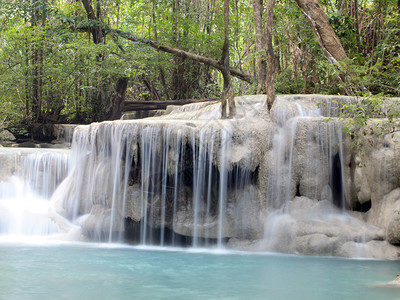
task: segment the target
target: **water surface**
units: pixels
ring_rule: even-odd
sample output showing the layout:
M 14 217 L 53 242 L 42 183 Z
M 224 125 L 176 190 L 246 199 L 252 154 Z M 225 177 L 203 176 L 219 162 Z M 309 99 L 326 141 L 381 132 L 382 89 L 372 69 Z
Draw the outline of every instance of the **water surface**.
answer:
M 0 243 L 0 299 L 249 299 L 295 299 L 300 300 L 343 299 L 400 299 L 400 289 L 375 286 L 393 280 L 400 268 L 400 261 L 354 260 L 334 258 L 305 257 L 269 254 L 252 254 L 236 252 L 146 248 L 129 247 L 120 245 L 82 244 L 28 244 Z

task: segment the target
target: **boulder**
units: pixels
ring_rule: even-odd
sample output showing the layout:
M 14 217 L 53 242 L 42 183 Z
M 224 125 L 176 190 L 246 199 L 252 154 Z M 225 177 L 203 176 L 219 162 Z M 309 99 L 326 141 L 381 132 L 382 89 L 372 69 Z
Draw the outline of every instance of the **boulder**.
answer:
M 382 120 L 374 119 L 369 121 L 367 125 L 360 130 L 359 134 L 361 147 L 357 153 L 353 146 L 354 164 L 353 186 L 356 194 L 356 201 L 362 204 L 368 201 L 372 201 L 372 206 L 377 205 L 382 199 L 386 195 L 396 188 L 400 187 L 400 132 L 395 132 L 384 137 L 378 134 L 381 126 Z
M 132 113 L 126 113 L 122 114 L 121 118 L 119 119 L 122 120 L 131 120 L 136 119 L 136 113 L 134 112 L 130 112 Z
M 143 218 L 143 214 L 141 196 L 141 188 L 140 184 L 135 184 L 132 186 L 128 186 L 127 191 L 126 199 L 125 216 L 126 217 L 138 222 Z
M 4 181 L 13 175 L 18 169 L 20 159 L 20 155 L 7 152 L 0 152 L 0 182 Z M 8 148 L 3 148 L 6 149 Z
M 303 236 L 296 237 L 296 242 L 294 246 L 294 253 L 311 255 L 318 256 L 331 256 L 335 251 L 339 245 L 341 241 L 341 237 L 337 236 L 329 236 L 321 233 L 312 234 Z
M 85 216 L 81 222 L 82 234 L 95 240 L 102 240 L 107 239 L 110 233 L 119 233 L 123 231 L 123 221 L 120 217 L 116 212 L 113 213 L 111 209 L 105 208 L 100 205 L 93 205 L 89 215 Z
M 78 126 L 75 124 L 54 124 L 53 129 L 53 134 L 56 138 L 57 139 L 52 141 L 53 144 L 63 144 L 70 145 L 72 142 L 73 135 L 74 129 Z
M 366 243 L 355 242 L 353 241 L 349 241 L 341 245 L 337 249 L 334 254 L 336 256 L 347 257 L 351 258 L 352 257 L 364 258 L 385 259 L 398 259 L 399 252 L 398 248 L 389 244 L 385 241 L 380 241 L 374 240 Z
M 377 258 L 394 257 L 398 254 L 396 248 L 383 241 L 385 238 L 385 232 L 380 228 L 368 224 L 349 212 L 345 214 L 327 201 L 318 201 L 303 197 L 297 197 L 284 205 L 281 209 L 268 215 L 265 225 L 265 241 L 264 250 L 298 254 L 305 255 L 314 255 L 356 257 L 368 257 Z
M 3 129 L 2 131 L 0 128 L 0 142 L 11 142 L 16 140 L 16 138 L 12 133 L 7 130 Z
M 387 240 L 390 244 L 399 246 L 400 244 L 400 198 L 394 203 L 394 208 L 390 217 L 390 220 L 387 227 Z
M 213 238 L 214 239 L 218 238 L 220 233 L 223 238 L 233 236 L 233 231 L 231 219 L 225 217 L 222 221 L 222 231 L 219 230 L 220 223 L 217 216 L 211 216 L 207 219 L 205 218 L 195 225 L 194 220 L 193 212 L 191 209 L 187 208 L 181 206 L 174 216 L 173 224 L 173 228 L 175 232 L 181 235 L 188 236 L 193 236 L 195 232 L 197 237 Z
M 34 142 L 28 141 L 20 143 L 17 145 L 22 148 L 39 148 L 39 145 Z
M 399 272 L 396 276 L 396 278 L 394 280 L 382 285 L 379 286 L 394 287 L 400 288 L 400 274 Z
M 400 202 L 400 188 L 398 188 L 385 195 L 378 201 L 378 199 L 373 202 L 373 205 L 366 215 L 366 221 L 370 224 L 386 229 L 389 223 L 394 220 L 397 216 L 396 209 Z

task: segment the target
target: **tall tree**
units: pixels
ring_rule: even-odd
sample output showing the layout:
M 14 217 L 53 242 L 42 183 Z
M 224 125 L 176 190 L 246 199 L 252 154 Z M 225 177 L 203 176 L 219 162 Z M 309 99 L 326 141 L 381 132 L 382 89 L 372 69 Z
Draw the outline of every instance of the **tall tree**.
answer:
M 42 43 L 43 41 L 41 36 L 39 36 L 37 41 L 32 45 L 32 58 L 31 60 L 33 65 L 32 76 L 32 110 L 34 114 L 34 120 L 38 121 L 42 118 L 43 92 L 42 88 L 43 86 L 42 76 L 43 70 L 43 64 L 44 48 Z M 31 8 L 31 16 L 30 21 L 33 28 L 44 26 L 46 21 L 46 9 L 47 1 L 43 0 L 32 3 Z M 40 29 L 32 31 L 37 33 L 35 34 L 41 35 Z
M 266 81 L 265 80 L 267 99 L 267 105 L 268 109 L 271 109 L 276 97 L 274 80 L 275 78 L 275 58 L 272 40 L 273 32 L 272 32 L 274 21 L 274 11 L 276 0 L 267 0 L 265 22 L 264 31 L 264 35 L 266 55 L 267 64 Z
M 265 47 L 265 44 L 263 32 L 263 22 L 262 18 L 263 12 L 263 0 L 253 0 L 253 14 L 254 18 L 255 38 L 255 49 L 256 53 L 255 55 L 256 59 L 257 87 L 257 93 L 261 93 L 265 87 L 266 73 Z
M 324 53 L 328 60 L 332 62 L 336 62 L 341 61 L 347 58 L 346 53 L 340 41 L 329 22 L 329 21 L 318 0 L 296 0 L 296 1 L 302 12 L 306 17 L 313 30 L 318 41 Z
M 100 1 L 96 1 L 96 13 L 92 5 L 92 1 L 90 0 L 82 0 L 82 3 L 86 11 L 88 19 L 92 21 L 94 21 L 95 25 L 91 27 L 91 32 L 93 37 L 93 41 L 95 44 L 99 44 L 104 42 L 104 37 L 103 35 L 101 25 L 100 27 L 98 23 L 101 21 L 101 8 Z
M 230 68 L 229 42 L 229 0 L 224 0 L 224 41 L 221 59 L 222 70 L 221 70 L 223 77 L 223 89 L 221 97 L 221 117 L 224 118 L 228 117 L 233 118 L 235 111 L 234 93 L 231 79 Z
M 124 100 L 128 82 L 130 77 L 123 76 L 123 77 L 118 78 L 116 83 L 108 105 L 105 112 L 99 112 L 98 119 L 119 119 L 121 116 L 121 107 Z M 94 21 L 94 25 L 89 27 L 93 37 L 93 41 L 96 45 L 104 42 L 105 37 L 103 32 L 103 28 L 100 24 L 102 20 L 101 4 L 99 0 L 96 3 L 96 12 L 93 7 L 91 0 L 82 0 L 82 3 L 86 11 L 89 20 Z M 97 109 L 99 108 L 96 106 L 101 106 L 104 101 L 103 97 L 105 93 L 101 91 L 99 91 L 96 96 L 97 97 L 95 107 Z M 100 52 L 97 56 L 97 60 L 101 61 L 102 55 Z M 97 88 L 102 89 L 102 87 L 100 86 Z

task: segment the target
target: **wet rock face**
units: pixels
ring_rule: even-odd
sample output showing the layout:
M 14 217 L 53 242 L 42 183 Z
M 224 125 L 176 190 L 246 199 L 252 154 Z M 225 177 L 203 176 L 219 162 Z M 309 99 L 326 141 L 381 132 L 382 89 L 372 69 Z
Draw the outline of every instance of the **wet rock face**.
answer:
M 388 193 L 400 186 L 400 132 L 395 132 L 392 134 L 388 134 L 383 137 L 375 135 L 379 132 L 380 120 L 371 120 L 368 125 L 360 130 L 360 139 L 361 147 L 359 152 L 354 154 L 355 167 L 353 181 L 357 201 L 362 203 L 372 200 L 372 207 L 375 202 L 379 202 Z
M 93 205 L 89 214 L 85 216 L 81 223 L 82 234 L 87 237 L 93 240 L 98 241 L 109 241 L 118 240 L 117 238 L 123 231 L 123 219 L 110 209 L 106 209 L 101 205 Z
M 52 142 L 59 144 L 58 143 L 64 144 L 71 145 L 73 136 L 74 129 L 78 126 L 74 124 L 55 124 L 53 127 L 53 136 L 57 139 Z
M 266 235 L 261 248 L 265 250 L 306 255 L 340 256 L 349 257 L 367 257 L 396 259 L 399 252 L 397 248 L 388 244 L 385 240 L 385 230 L 381 228 L 366 223 L 356 216 L 349 213 L 344 213 L 328 201 L 320 201 L 314 200 L 304 197 L 297 197 L 285 204 L 279 212 L 275 212 L 268 215 L 265 223 L 266 231 Z M 260 248 L 260 244 L 256 247 Z
M 19 156 L 8 152 L 0 152 L 0 167 L 1 165 L 0 172 L 0 182 L 5 180 L 12 176 L 13 173 L 17 171 L 18 166 Z
M 400 189 L 396 189 L 396 190 L 389 194 L 390 198 L 393 198 L 388 200 L 393 203 L 392 204 L 389 210 L 388 210 L 386 218 L 389 220 L 387 224 L 387 241 L 391 244 L 395 245 L 400 246 Z
M 384 121 L 377 119 L 373 119 L 365 127 L 360 130 L 360 148 L 358 151 L 353 147 L 347 146 L 353 158 L 349 167 L 348 185 L 351 191 L 348 203 L 352 207 L 366 212 L 367 222 L 385 229 L 388 243 L 395 245 L 400 245 L 400 219 L 398 214 L 400 199 L 399 186 L 400 188 L 400 133 L 396 132 L 383 136 L 377 135 L 379 128 Z
M 338 198 L 337 202 L 338 206 L 342 206 L 340 202 L 343 200 L 341 186 L 342 182 L 341 163 L 340 157 L 344 154 L 340 149 L 341 137 L 341 127 L 334 123 L 327 122 L 320 118 L 307 119 L 299 119 L 293 149 L 293 169 L 294 177 L 298 183 L 300 195 L 308 197 L 312 199 L 327 200 L 335 201 L 334 196 Z
M 149 230 L 161 234 L 170 230 L 182 236 L 189 236 L 195 244 L 197 239 L 224 239 L 230 237 L 242 237 L 253 238 L 262 236 L 263 201 L 259 202 L 260 189 L 256 186 L 259 182 L 259 163 L 264 157 L 265 149 L 271 146 L 269 124 L 268 120 L 260 119 L 211 120 L 193 119 L 187 115 L 192 113 L 190 109 L 176 112 L 177 116 L 171 120 L 167 118 L 109 122 L 77 127 L 75 137 L 74 160 L 77 166 L 66 182 L 63 199 L 57 201 L 59 210 L 65 216 L 72 219 L 88 214 L 84 232 L 88 234 L 97 228 L 102 232 L 106 230 L 104 223 L 110 223 L 110 228 L 115 226 L 105 218 L 111 208 L 124 213 L 124 217 L 140 224 L 146 241 Z M 197 105 L 196 108 L 206 110 L 198 116 L 202 118 L 207 115 L 216 116 L 219 108 L 216 104 L 203 107 Z M 241 115 L 258 114 L 256 110 L 247 111 L 238 109 Z M 163 240 L 162 237 L 152 237 L 148 240 Z M 101 209 L 107 213 L 96 214 Z M 94 223 L 98 216 L 99 226 Z M 182 120 L 182 114 L 187 116 Z
M 143 217 L 144 212 L 143 211 L 142 207 L 141 194 L 141 190 L 140 185 L 136 183 L 136 184 L 133 185 L 128 187 L 127 193 L 127 197 L 128 201 L 126 202 L 125 213 L 125 217 L 129 218 L 135 222 L 139 222 Z

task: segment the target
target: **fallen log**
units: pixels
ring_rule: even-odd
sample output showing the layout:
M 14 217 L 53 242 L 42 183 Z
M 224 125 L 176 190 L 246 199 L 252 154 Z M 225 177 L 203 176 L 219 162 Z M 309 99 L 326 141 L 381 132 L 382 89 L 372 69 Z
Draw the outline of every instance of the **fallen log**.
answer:
M 166 109 L 168 105 L 183 105 L 192 103 L 209 102 L 213 101 L 217 101 L 220 99 L 214 98 L 208 98 L 206 99 L 186 99 L 176 100 L 154 101 L 124 101 L 122 107 L 122 112 L 134 111 L 147 110 L 162 110 Z

